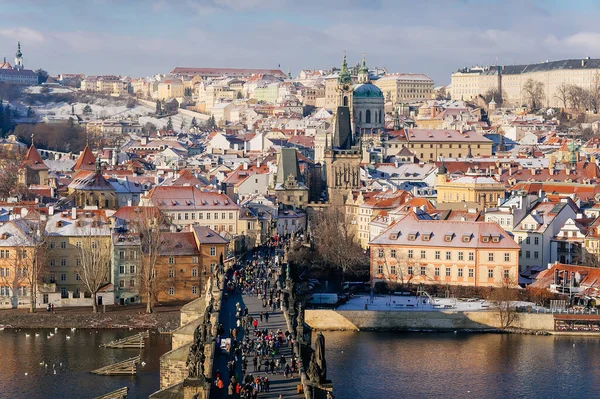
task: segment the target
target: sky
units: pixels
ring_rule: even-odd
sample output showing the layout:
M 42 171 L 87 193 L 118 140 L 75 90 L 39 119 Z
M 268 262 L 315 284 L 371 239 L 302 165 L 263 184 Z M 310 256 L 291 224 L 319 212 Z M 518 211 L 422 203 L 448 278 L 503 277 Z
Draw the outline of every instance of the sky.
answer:
M 569 58 L 600 58 L 600 0 L 224 0 L 0 0 L 0 51 L 12 64 L 17 40 L 21 41 L 25 67 L 33 69 L 42 68 L 54 75 L 59 73 L 116 74 L 139 77 L 168 72 L 177 66 L 198 67 L 280 68 L 295 75 L 302 69 L 326 69 L 339 65 L 345 50 L 350 64 L 357 64 L 365 52 L 368 67 L 385 67 L 389 72 L 423 73 L 434 79 L 437 85 L 449 83 L 451 73 L 462 67 L 475 65 L 532 63 Z

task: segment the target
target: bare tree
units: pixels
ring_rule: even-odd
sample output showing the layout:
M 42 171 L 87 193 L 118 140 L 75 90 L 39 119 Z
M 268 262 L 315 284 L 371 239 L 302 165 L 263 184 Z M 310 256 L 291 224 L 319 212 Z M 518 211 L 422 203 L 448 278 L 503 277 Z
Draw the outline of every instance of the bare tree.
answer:
M 154 304 L 158 296 L 158 292 L 161 286 L 161 281 L 158 273 L 157 266 L 160 256 L 166 244 L 161 228 L 167 225 L 167 221 L 163 214 L 155 207 L 137 207 L 135 211 L 136 215 L 132 222 L 132 230 L 139 235 L 140 245 L 141 270 L 140 272 L 141 286 L 146 298 L 146 313 L 152 313 Z
M 28 236 L 28 240 L 23 242 L 17 249 L 17 253 L 21 253 L 21 262 L 25 271 L 24 277 L 30 288 L 29 294 L 30 298 L 30 313 L 36 312 L 37 297 L 39 288 L 39 284 L 46 271 L 46 266 L 48 250 L 46 237 L 44 233 L 46 222 L 44 219 L 39 221 L 28 221 L 29 232 Z
M 522 91 L 523 91 L 522 95 L 524 99 L 527 103 L 532 109 L 538 109 L 542 106 L 542 102 L 544 97 L 544 85 L 542 82 L 533 80 L 534 79 L 529 78 L 523 86 Z
M 495 302 L 495 308 L 497 311 L 501 328 L 509 328 L 516 319 L 516 307 L 514 302 L 517 298 L 515 290 L 516 285 L 512 279 L 503 279 L 501 287 L 494 289 L 490 298 Z
M 342 271 L 343 277 L 347 274 L 359 275 L 368 268 L 368 258 L 363 251 L 356 237 L 356 229 L 352 224 L 347 222 L 345 217 L 342 211 L 335 207 L 331 207 L 326 210 L 321 212 L 315 219 L 314 238 L 317 249 L 323 257 L 326 262 Z
M 106 227 L 105 222 L 98 217 L 90 221 L 88 225 L 82 227 L 83 231 L 80 244 L 78 246 L 78 263 L 76 270 L 87 291 L 91 293 L 93 309 L 94 314 L 98 312 L 97 301 L 97 294 L 100 289 L 110 281 L 110 261 L 111 255 L 110 240 L 103 234 Z
M 569 96 L 569 86 L 567 83 L 563 82 L 557 88 L 555 97 L 562 103 L 563 107 L 563 109 L 566 109 L 568 104 Z
M 591 85 L 587 95 L 588 99 L 589 107 L 594 113 L 598 113 L 600 109 L 600 73 L 596 72 L 592 79 Z

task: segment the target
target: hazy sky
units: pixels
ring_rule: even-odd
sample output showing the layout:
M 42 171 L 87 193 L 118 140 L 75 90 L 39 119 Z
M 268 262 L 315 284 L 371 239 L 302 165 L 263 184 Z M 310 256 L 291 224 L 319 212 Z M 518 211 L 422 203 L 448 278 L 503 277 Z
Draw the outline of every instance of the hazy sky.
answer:
M 498 62 L 502 64 L 528 63 L 567 58 L 600 57 L 600 0 L 247 0 L 0 0 L 0 50 L 12 63 L 17 40 L 21 40 L 26 68 L 46 68 L 50 73 L 121 74 L 136 77 L 169 72 L 174 66 L 208 67 L 243 67 L 291 69 L 293 75 L 303 68 L 327 68 L 340 63 L 345 48 L 348 52 L 349 63 L 357 63 L 365 51 L 369 66 L 385 66 L 389 72 L 420 72 L 429 75 L 439 84 L 450 82 L 450 73 L 460 67 Z

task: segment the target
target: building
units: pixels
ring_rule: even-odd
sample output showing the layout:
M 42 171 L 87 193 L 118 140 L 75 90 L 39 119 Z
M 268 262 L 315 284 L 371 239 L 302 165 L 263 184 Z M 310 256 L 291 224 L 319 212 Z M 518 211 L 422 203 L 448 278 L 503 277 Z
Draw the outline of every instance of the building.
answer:
M 165 79 L 158 84 L 158 91 L 157 98 L 160 100 L 165 100 L 171 98 L 180 98 L 184 97 L 185 90 L 183 81 L 180 79 Z
M 420 161 L 429 162 L 437 161 L 439 158 L 488 157 L 492 156 L 492 150 L 493 142 L 485 137 L 481 134 L 473 131 L 467 131 L 461 132 L 454 130 L 424 129 L 405 129 L 386 142 L 385 150 L 386 156 L 393 156 L 401 152 L 403 148 L 408 148 Z
M 169 218 L 173 224 L 178 226 L 193 225 L 205 226 L 223 234 L 227 233 L 233 236 L 240 234 L 238 230 L 238 222 L 240 207 L 222 192 L 210 192 L 202 191 L 193 186 L 156 186 L 140 199 L 140 206 L 156 206 Z
M 38 77 L 35 72 L 24 68 L 23 59 L 20 42 L 18 42 L 17 51 L 15 55 L 15 64 L 13 68 L 8 61 L 7 63 L 5 56 L 3 63 L 0 63 L 0 82 L 19 85 L 38 85 Z
M 375 81 L 375 84 L 383 93 L 386 103 L 390 102 L 393 109 L 398 104 L 427 100 L 432 98 L 434 91 L 434 81 L 429 77 L 423 74 L 400 73 L 389 74 L 382 77 Z
M 272 75 L 284 79 L 288 77 L 283 71 L 274 69 L 256 69 L 234 68 L 202 68 L 180 67 L 176 67 L 169 73 L 172 75 L 192 77 L 198 76 L 204 79 L 225 77 L 244 78 L 248 78 L 254 75 Z
M 436 284 L 492 287 L 517 286 L 519 269 L 518 256 L 520 247 L 506 232 L 495 223 L 481 222 L 437 220 L 422 220 L 410 212 L 407 216 L 394 223 L 379 236 L 369 243 L 371 260 L 371 284 L 381 281 L 420 284 Z
M 49 169 L 40 156 L 33 143 L 32 144 L 27 152 L 23 161 L 20 166 L 18 179 L 19 183 L 28 187 L 31 185 L 48 185 L 48 173 Z
M 110 183 L 107 179 L 103 176 L 100 163 L 100 158 L 96 158 L 96 166 L 94 171 L 85 170 L 81 170 L 76 173 L 68 187 L 68 197 L 73 198 L 77 207 L 82 208 L 92 206 L 102 209 L 118 209 L 119 205 L 119 199 L 114 187 Z
M 472 208 L 480 210 L 484 210 L 489 207 L 497 205 L 498 201 L 504 199 L 506 189 L 504 184 L 498 181 L 493 177 L 474 175 L 467 175 L 452 179 L 448 179 L 446 166 L 442 163 L 438 171 L 435 187 L 437 194 L 436 205 L 438 209 L 459 209 Z
M 128 93 L 128 87 L 129 85 L 126 80 L 119 76 L 109 75 L 103 76 L 87 76 L 81 83 L 81 90 L 102 93 L 113 96 L 120 96 Z
M 503 104 L 521 105 L 527 102 L 527 98 L 523 88 L 528 79 L 543 83 L 544 93 L 541 106 L 548 107 L 564 107 L 563 97 L 558 90 L 564 84 L 574 85 L 586 90 L 594 89 L 600 82 L 600 59 L 585 58 L 555 61 L 548 61 L 535 64 L 494 66 L 463 68 L 452 74 L 451 81 L 451 98 L 454 99 L 470 101 L 491 91 L 502 94 Z
M 305 207 L 309 199 L 309 190 L 305 183 L 300 171 L 298 163 L 297 152 L 295 148 L 282 148 L 277 155 L 277 172 L 275 180 L 275 193 L 280 204 L 292 207 Z

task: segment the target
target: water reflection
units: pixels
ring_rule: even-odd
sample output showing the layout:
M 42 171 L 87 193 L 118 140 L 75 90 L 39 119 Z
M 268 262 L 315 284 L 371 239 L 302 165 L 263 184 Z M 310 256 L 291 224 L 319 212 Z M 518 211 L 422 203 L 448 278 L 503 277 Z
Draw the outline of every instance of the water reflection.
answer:
M 333 380 L 337 397 L 358 399 L 380 398 L 529 398 L 598 397 L 597 390 L 600 377 L 598 354 L 600 339 L 592 337 L 560 337 L 544 336 L 452 333 L 434 334 L 422 333 L 326 332 L 329 377 Z
M 100 344 L 134 334 L 137 331 L 117 330 L 60 330 L 56 331 L 47 329 L 27 330 L 8 330 L 0 331 L 0 398 L 55 399 L 90 398 L 126 386 L 130 387 L 128 398 L 145 398 L 159 388 L 159 357 L 170 349 L 170 337 L 152 333 L 145 349 L 119 349 L 99 348 Z M 137 376 L 101 376 L 88 374 L 92 370 L 139 354 L 146 365 L 139 366 Z

